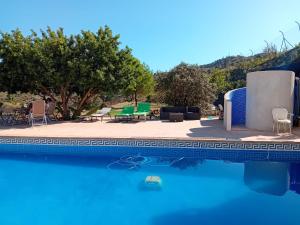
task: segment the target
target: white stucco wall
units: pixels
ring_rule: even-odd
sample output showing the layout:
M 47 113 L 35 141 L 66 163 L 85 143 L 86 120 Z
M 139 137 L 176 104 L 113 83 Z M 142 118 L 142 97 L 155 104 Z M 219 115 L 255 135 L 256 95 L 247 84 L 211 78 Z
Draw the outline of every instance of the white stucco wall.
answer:
M 281 107 L 286 108 L 289 112 L 293 112 L 293 102 L 294 84 L 295 76 L 294 72 L 288 71 L 258 71 L 258 72 L 247 73 L 247 84 L 246 107 L 246 127 L 251 129 L 255 129 L 264 131 L 268 131 L 272 130 L 273 121 L 272 116 L 272 109 L 277 107 Z

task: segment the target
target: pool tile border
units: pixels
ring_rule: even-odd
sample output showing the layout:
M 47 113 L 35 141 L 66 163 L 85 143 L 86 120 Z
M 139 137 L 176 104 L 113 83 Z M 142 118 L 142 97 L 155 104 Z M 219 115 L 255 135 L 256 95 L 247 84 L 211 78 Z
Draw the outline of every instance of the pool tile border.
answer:
M 250 142 L 246 141 L 218 140 L 196 140 L 188 139 L 190 140 L 170 139 L 151 139 L 129 138 L 68 138 L 46 137 L 0 137 L 0 144 L 9 144 L 32 145 L 45 145 L 76 146 L 104 147 L 109 146 L 125 147 L 162 148 L 180 148 L 203 149 L 210 150 L 208 149 L 219 150 L 255 150 L 278 151 L 300 151 L 300 143 L 292 142 L 256 142 L 252 141 Z
M 246 161 L 250 160 L 261 161 L 300 161 L 300 143 L 292 142 L 279 142 L 275 143 L 269 142 L 252 142 L 229 140 L 214 140 L 176 139 L 151 139 L 129 138 L 68 138 L 46 137 L 0 137 L 0 153 L 7 154 L 49 154 L 91 156 L 103 156 L 114 157 L 138 155 L 158 157 L 186 157 L 202 159 L 210 159 L 236 161 Z

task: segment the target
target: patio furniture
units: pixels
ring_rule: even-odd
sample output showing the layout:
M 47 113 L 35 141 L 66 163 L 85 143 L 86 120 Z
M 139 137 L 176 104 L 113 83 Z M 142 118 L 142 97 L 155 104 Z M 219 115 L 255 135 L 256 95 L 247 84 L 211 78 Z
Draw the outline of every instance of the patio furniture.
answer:
M 103 117 L 109 114 L 111 110 L 111 108 L 105 107 L 103 108 L 96 113 L 90 115 L 92 121 L 94 117 L 95 119 L 96 117 L 96 119 L 100 117 L 101 118 L 101 122 L 103 121 Z
M 139 104 L 138 102 L 137 111 L 133 113 L 134 116 L 138 116 L 138 119 L 141 115 L 142 116 L 145 118 L 146 121 L 147 116 L 149 116 L 151 112 L 151 107 L 150 103 L 146 102 L 140 102 Z
M 28 123 L 28 118 L 24 109 L 22 108 L 8 112 L 2 111 L 0 113 L 0 125 L 5 126 L 12 126 L 17 125 L 24 124 Z
M 29 115 L 27 109 L 25 107 L 21 107 L 21 108 L 15 110 L 14 119 L 14 124 L 26 124 L 28 123 L 28 119 Z
M 115 119 L 120 118 L 120 119 L 124 118 L 128 121 L 133 119 L 134 110 L 134 106 L 126 106 L 124 107 L 123 107 L 122 111 L 118 113 L 115 115 Z
M 292 125 L 292 118 L 293 114 L 289 113 L 287 109 L 283 108 L 275 108 L 272 110 L 273 122 L 273 133 L 275 130 L 275 126 L 276 128 L 277 133 L 279 133 L 280 128 L 281 124 L 284 132 L 285 129 L 289 129 L 289 133 L 291 133 Z
M 184 114 L 182 113 L 169 113 L 169 118 L 170 122 L 183 122 L 184 116 Z
M 184 119 L 187 120 L 200 120 L 201 116 L 201 112 L 199 107 L 183 107 L 178 106 L 174 107 L 161 107 L 160 110 L 160 119 L 163 120 L 169 120 L 169 114 L 172 113 L 183 113 Z
M 13 123 L 14 117 L 14 113 L 10 113 L 2 112 L 0 114 L 0 124 L 3 126 L 12 125 Z
M 219 115 L 219 120 L 223 120 L 224 118 L 224 109 L 222 105 L 220 104 L 218 105 Z
M 79 118 L 81 121 L 88 120 L 92 120 L 91 115 L 92 115 L 91 112 L 86 113 L 88 114 L 80 115 Z
M 48 120 L 55 120 L 56 118 L 56 116 L 54 115 L 56 107 L 56 106 L 55 102 L 51 101 L 47 103 L 46 106 L 46 116 Z
M 30 122 L 33 127 L 34 125 L 34 124 L 37 119 L 41 119 L 42 120 L 42 124 L 46 124 L 47 125 L 46 108 L 46 104 L 44 100 L 37 100 L 32 103 L 32 109 L 30 113 L 29 120 L 29 124 Z

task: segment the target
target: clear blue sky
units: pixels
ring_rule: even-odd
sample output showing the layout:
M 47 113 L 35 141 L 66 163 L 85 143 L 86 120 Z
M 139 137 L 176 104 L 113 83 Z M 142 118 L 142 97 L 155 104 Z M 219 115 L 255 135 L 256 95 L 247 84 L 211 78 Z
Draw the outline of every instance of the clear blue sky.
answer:
M 259 51 L 264 45 L 264 40 L 271 41 L 279 37 L 279 30 L 287 31 L 296 27 L 295 20 L 300 20 L 300 0 L 294 0 L 275 1 L 269 0 L 150 0 L 44 0 L 5 0 L 1 2 L 0 31 L 9 31 L 18 27 L 25 33 L 29 33 L 30 29 L 36 30 L 45 29 L 48 25 L 54 28 L 63 27 L 66 33 L 78 33 L 81 29 L 96 31 L 99 26 L 109 25 L 114 32 L 121 35 L 121 43 L 133 49 L 134 55 L 147 64 L 155 71 L 169 69 L 183 61 L 189 63 L 206 64 L 225 56 L 238 54 L 249 55 L 251 49 L 255 52 Z

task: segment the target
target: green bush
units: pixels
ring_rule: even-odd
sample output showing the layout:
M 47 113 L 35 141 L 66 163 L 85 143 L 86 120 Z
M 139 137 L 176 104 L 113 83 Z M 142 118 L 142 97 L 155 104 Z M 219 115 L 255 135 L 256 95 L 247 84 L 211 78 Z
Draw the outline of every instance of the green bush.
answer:
M 181 64 L 176 67 L 168 72 L 156 74 L 157 90 L 158 98 L 160 101 L 169 105 L 178 106 L 199 106 L 203 109 L 207 108 L 209 104 L 213 102 L 214 98 L 215 98 L 213 88 L 215 87 L 210 82 L 208 76 L 202 71 L 198 68 L 194 66 L 185 64 Z

